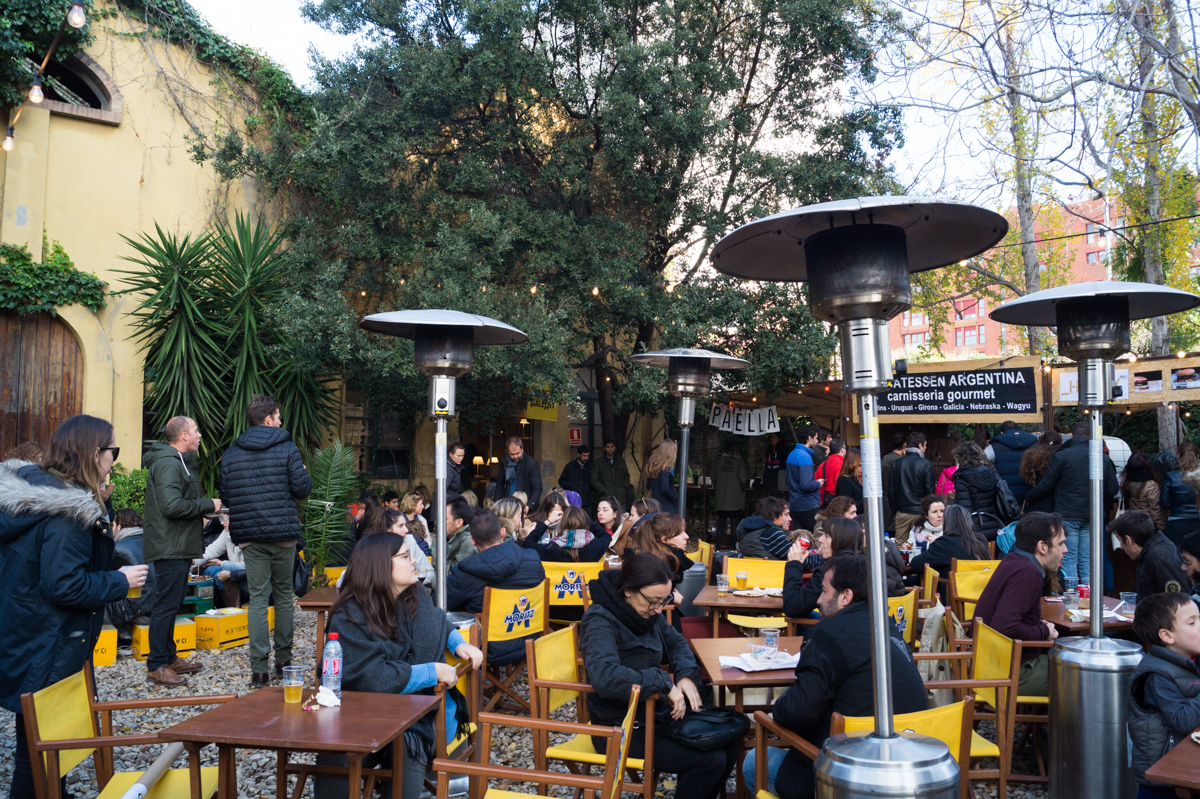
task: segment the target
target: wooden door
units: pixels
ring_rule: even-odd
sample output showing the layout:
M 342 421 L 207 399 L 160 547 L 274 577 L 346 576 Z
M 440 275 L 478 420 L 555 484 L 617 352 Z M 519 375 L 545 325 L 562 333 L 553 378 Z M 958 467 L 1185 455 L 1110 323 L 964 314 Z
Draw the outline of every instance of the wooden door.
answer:
M 58 425 L 70 416 L 81 413 L 84 375 L 84 359 L 74 335 L 65 323 L 45 312 L 25 315 L 0 310 L 0 457 L 21 443 L 32 441 L 45 448 Z

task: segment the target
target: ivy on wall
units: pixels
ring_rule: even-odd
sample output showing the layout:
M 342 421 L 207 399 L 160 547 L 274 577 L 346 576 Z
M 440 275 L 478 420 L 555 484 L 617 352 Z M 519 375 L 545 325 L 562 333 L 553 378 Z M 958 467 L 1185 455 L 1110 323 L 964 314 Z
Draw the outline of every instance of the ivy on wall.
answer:
M 77 270 L 60 243 L 43 241 L 43 263 L 35 263 L 27 246 L 23 245 L 0 244 L 0 309 L 14 311 L 19 314 L 46 312 L 56 315 L 56 307 L 80 304 L 97 313 L 105 307 L 106 284 L 95 275 Z

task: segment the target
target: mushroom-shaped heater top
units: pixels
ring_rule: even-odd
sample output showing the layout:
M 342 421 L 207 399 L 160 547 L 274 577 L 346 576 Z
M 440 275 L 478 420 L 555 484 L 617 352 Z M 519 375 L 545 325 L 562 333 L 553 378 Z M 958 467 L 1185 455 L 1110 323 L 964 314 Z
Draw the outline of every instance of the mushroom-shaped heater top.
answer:
M 528 336 L 514 327 L 487 317 L 450 310 L 414 310 L 378 313 L 365 317 L 358 326 L 366 330 L 415 340 L 415 362 L 418 369 L 428 375 L 461 376 L 470 371 L 473 360 L 473 345 L 500 345 L 521 343 L 528 340 Z
M 715 245 L 711 262 L 718 271 L 735 277 L 780 282 L 810 282 L 810 304 L 816 317 L 835 323 L 851 319 L 890 319 L 912 305 L 908 274 L 954 263 L 988 250 L 1008 232 L 1008 221 L 998 213 L 964 203 L 923 197 L 887 196 L 851 199 L 803 207 L 760 219 L 735 229 Z
M 1200 297 L 1185 291 L 1152 284 L 1136 282 L 1090 281 L 1039 291 L 1008 302 L 994 309 L 988 316 L 998 322 L 1027 326 L 1057 326 L 1060 352 L 1074 359 L 1098 358 L 1110 360 L 1130 349 L 1129 321 L 1181 312 L 1200 305 Z
M 676 348 L 667 350 L 643 353 L 631 356 L 632 360 L 646 365 L 669 369 L 669 387 L 672 394 L 677 397 L 701 397 L 708 393 L 710 372 L 711 368 L 741 370 L 751 365 L 746 360 L 702 349 L 690 348 Z

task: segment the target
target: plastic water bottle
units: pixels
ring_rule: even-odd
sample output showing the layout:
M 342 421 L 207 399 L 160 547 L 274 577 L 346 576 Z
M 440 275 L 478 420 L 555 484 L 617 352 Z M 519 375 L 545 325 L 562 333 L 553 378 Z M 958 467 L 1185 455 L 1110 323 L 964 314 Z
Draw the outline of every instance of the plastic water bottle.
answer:
M 343 652 L 338 637 L 338 633 L 334 632 L 329 634 L 323 651 L 322 664 L 321 685 L 329 689 L 340 699 L 341 695 Z

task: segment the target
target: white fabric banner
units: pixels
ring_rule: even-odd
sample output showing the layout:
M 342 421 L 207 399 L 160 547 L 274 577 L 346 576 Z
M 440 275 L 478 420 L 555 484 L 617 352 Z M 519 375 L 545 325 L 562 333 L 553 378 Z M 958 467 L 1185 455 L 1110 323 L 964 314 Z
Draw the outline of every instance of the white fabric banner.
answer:
M 775 406 L 754 409 L 734 408 L 724 405 L 713 404 L 710 415 L 710 425 L 716 427 L 725 432 L 748 436 L 760 436 L 780 431 L 778 415 Z

